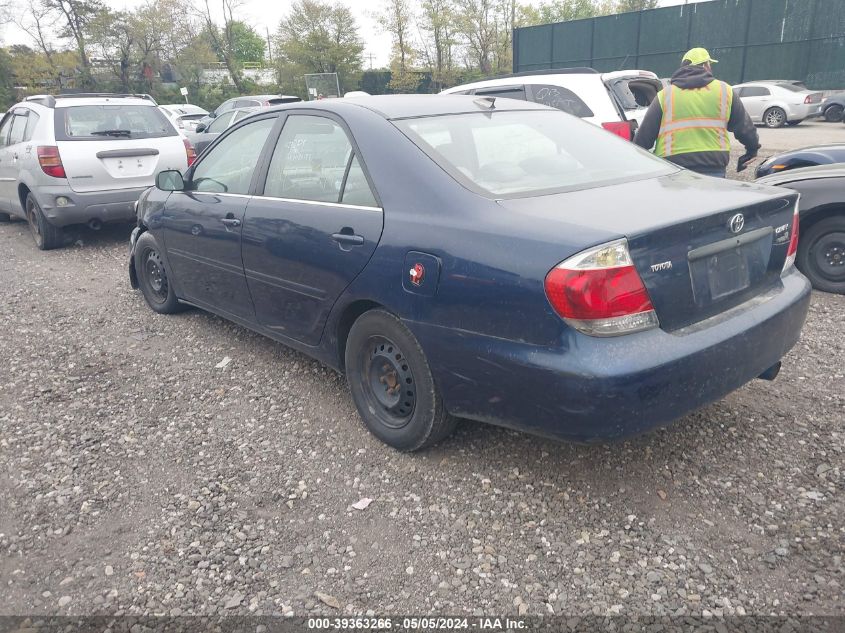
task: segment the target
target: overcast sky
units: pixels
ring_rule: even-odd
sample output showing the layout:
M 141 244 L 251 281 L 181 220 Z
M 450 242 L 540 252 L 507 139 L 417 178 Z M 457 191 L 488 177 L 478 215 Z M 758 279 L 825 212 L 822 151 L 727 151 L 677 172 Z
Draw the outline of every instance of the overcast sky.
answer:
M 383 0 L 339 0 L 351 8 L 357 19 L 360 32 L 365 42 L 364 63 L 365 68 L 386 66 L 389 60 L 391 45 L 391 37 L 387 34 L 383 34 L 371 15 L 384 4 Z M 264 36 L 269 28 L 271 34 L 275 32 L 280 21 L 289 11 L 294 0 L 243 0 L 243 7 L 240 19 L 250 24 Z M 4 28 L 3 39 L 5 44 L 32 44 L 30 38 L 13 24 Z M 106 5 L 116 10 L 137 7 L 144 0 L 103 0 Z M 661 0 L 661 6 L 684 5 L 687 0 Z M 538 0 L 528 0 L 532 4 L 538 4 Z M 704 0 L 688 0 L 690 3 Z

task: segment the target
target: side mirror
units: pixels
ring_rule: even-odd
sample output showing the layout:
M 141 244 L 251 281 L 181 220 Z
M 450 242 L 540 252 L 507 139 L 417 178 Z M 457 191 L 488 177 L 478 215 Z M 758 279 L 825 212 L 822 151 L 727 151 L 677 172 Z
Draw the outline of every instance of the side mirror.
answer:
M 206 131 L 208 126 L 204 123 L 198 123 L 195 129 L 196 134 L 197 133 L 202 133 Z
M 181 173 L 176 170 L 166 170 L 157 174 L 156 179 L 156 187 L 161 190 L 169 192 L 178 191 L 183 191 L 185 187 L 185 183 Z

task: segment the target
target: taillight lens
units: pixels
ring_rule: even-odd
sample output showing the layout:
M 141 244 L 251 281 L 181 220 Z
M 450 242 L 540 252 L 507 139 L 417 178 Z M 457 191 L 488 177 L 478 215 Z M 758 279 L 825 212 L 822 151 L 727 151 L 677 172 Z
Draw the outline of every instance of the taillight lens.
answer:
M 189 140 L 185 138 L 183 141 L 186 150 L 187 162 L 187 166 L 190 168 L 195 161 L 197 157 L 196 151 L 194 147 Z
M 655 328 L 659 323 L 648 293 L 631 259 L 626 240 L 622 239 L 590 249 L 560 263 L 547 274 L 544 285 L 547 297 L 555 312 L 570 325 L 579 331 L 592 336 L 615 336 Z
M 785 272 L 793 266 L 795 262 L 797 254 L 799 238 L 799 225 L 800 223 L 798 203 L 796 203 L 792 221 L 791 234 L 787 255 L 783 268 L 783 272 Z
M 805 104 L 811 104 L 812 102 L 812 97 L 813 96 L 809 95 L 805 98 L 804 103 Z
M 66 178 L 66 174 L 62 162 L 58 147 L 54 146 L 39 146 L 37 149 L 38 160 L 43 172 L 48 175 L 55 178 Z
M 619 121 L 615 122 L 606 122 L 601 124 L 603 128 L 629 141 L 632 139 L 632 135 L 631 130 L 632 130 L 630 121 Z

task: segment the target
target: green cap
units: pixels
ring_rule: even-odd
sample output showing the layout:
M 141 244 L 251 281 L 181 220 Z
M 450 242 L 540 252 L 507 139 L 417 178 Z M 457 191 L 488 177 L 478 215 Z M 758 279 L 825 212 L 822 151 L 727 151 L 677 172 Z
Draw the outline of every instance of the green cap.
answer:
M 686 53 L 682 59 L 682 61 L 688 62 L 692 65 L 698 65 L 706 63 L 716 63 L 719 61 L 711 58 L 709 53 L 706 49 L 698 47 L 700 48 L 693 48 Z

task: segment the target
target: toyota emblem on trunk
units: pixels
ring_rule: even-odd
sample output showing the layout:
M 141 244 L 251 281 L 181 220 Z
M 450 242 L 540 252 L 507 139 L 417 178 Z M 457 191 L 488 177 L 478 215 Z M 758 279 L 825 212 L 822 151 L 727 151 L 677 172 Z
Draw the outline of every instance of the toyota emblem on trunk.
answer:
M 739 233 L 743 230 L 745 222 L 744 214 L 739 213 L 730 218 L 728 225 L 732 233 Z

